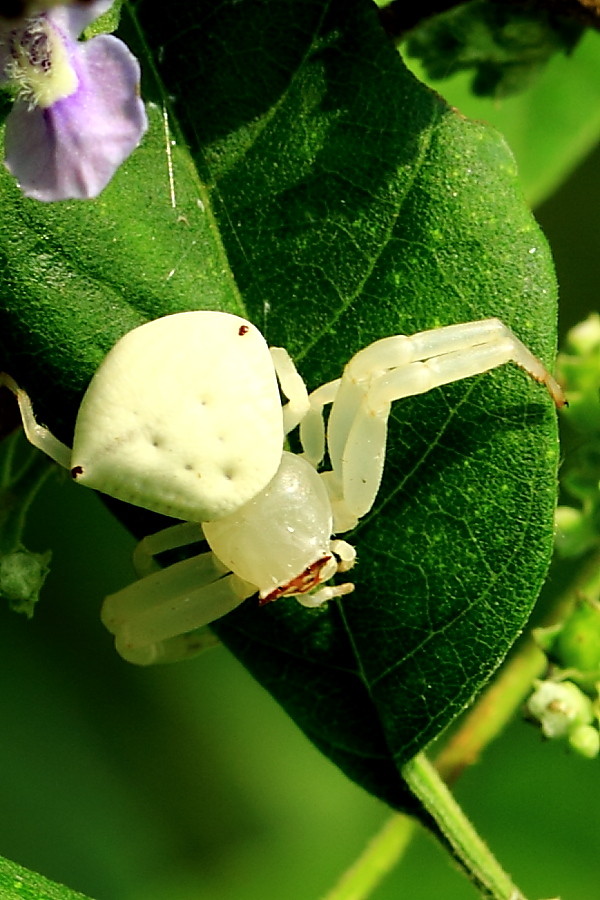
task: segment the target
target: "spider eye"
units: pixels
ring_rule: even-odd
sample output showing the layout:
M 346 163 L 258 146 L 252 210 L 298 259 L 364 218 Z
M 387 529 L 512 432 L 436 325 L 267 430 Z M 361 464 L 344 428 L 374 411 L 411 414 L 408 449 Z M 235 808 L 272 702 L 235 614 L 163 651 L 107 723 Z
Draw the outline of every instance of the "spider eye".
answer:
M 78 465 L 78 466 L 73 467 L 70 472 L 72 478 L 75 479 L 79 476 L 83 474 L 83 470 L 84 471 L 82 466 Z

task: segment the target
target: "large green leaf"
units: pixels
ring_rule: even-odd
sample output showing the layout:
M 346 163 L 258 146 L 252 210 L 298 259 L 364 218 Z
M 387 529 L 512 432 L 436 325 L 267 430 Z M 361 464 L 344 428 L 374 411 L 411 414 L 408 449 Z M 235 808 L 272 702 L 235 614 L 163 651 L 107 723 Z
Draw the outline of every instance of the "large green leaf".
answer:
M 367 0 L 269 3 L 264 0 L 172 3 L 165 20 L 158 5 L 142 3 L 128 30 L 146 68 L 152 130 L 144 145 L 95 203 L 45 206 L 22 200 L 8 176 L 2 179 L 2 339 L 6 367 L 30 389 L 40 416 L 68 441 L 80 395 L 102 355 L 118 335 L 147 318 L 186 308 L 244 310 L 273 343 L 288 347 L 310 387 L 337 376 L 351 352 L 384 335 L 499 314 L 541 357 L 551 362 L 555 335 L 555 285 L 547 247 L 520 194 L 513 158 L 499 135 L 454 113 L 409 74 L 380 29 L 375 12 Z M 524 625 L 547 569 L 555 488 L 556 442 L 553 408 L 544 391 L 510 366 L 500 371 L 397 404 L 393 412 L 385 478 L 375 507 L 350 538 L 357 545 L 356 593 L 322 611 L 306 611 L 291 599 L 260 610 L 253 599 L 215 626 L 218 633 L 323 750 L 353 778 L 398 808 L 411 804 L 397 769 L 455 717 L 493 672 Z

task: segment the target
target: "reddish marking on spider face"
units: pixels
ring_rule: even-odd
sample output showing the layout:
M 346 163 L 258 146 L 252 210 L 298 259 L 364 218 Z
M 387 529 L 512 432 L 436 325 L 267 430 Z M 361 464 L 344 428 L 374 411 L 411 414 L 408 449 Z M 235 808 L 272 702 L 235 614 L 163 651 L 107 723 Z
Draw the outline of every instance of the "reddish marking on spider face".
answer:
M 71 477 L 75 479 L 80 475 L 84 473 L 82 472 L 84 471 L 82 466 L 79 465 L 74 467 L 70 470 Z
M 283 596 L 289 596 L 306 593 L 317 586 L 321 583 L 320 573 L 323 568 L 331 559 L 332 555 L 327 555 L 313 563 L 306 568 L 298 575 L 286 583 L 277 587 L 267 595 L 259 598 L 259 606 L 263 606 Z
M 245 335 L 249 330 L 249 326 L 247 325 L 241 325 L 239 329 L 238 334 L 241 336 Z

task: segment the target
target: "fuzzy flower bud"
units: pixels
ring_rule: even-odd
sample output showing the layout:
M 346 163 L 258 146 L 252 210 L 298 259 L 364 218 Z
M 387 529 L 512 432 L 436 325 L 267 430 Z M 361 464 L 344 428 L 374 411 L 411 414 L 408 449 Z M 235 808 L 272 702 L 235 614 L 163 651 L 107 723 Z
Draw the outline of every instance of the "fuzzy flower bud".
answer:
M 551 739 L 567 737 L 577 726 L 590 724 L 593 719 L 592 703 L 575 684 L 567 681 L 559 682 L 548 680 L 537 682 L 535 690 L 527 702 L 527 710 L 530 715 L 539 722 L 543 733 L 546 737 Z

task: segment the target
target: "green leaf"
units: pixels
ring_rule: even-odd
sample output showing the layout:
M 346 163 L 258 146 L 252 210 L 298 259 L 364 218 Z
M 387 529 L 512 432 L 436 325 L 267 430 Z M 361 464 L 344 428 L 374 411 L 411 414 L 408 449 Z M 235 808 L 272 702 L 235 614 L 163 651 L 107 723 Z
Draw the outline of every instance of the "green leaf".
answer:
M 51 881 L 16 864 L 0 857 L 0 897 L 4 900 L 90 900 L 87 897 L 64 886 Z
M 20 198 L 7 175 L 2 182 L 2 332 L 7 367 L 32 392 L 40 416 L 68 441 L 78 398 L 102 355 L 118 335 L 144 319 L 190 307 L 244 311 L 264 332 L 270 344 L 287 346 L 311 388 L 336 376 L 353 351 L 382 336 L 499 314 L 546 362 L 552 359 L 555 334 L 555 284 L 548 249 L 520 194 L 513 158 L 499 135 L 454 113 L 408 72 L 380 29 L 376 14 L 368 2 L 264 2 L 233 0 L 173 4 L 166 20 L 153 4 L 140 5 L 140 32 L 130 29 L 150 78 L 143 95 L 151 100 L 151 135 L 97 202 L 46 207 Z M 253 598 L 215 626 L 216 631 L 299 723 L 310 738 L 354 779 L 398 808 L 412 806 L 397 769 L 455 718 L 494 671 L 525 623 L 549 563 L 555 487 L 556 443 L 554 411 L 545 391 L 510 366 L 500 371 L 397 404 L 393 411 L 385 476 L 377 504 L 349 539 L 357 546 L 356 593 L 322 611 L 307 611 L 291 600 L 259 610 Z M 166 110 L 172 136 L 164 134 Z
M 92 22 L 84 31 L 84 37 L 88 40 L 99 34 L 111 33 L 115 31 L 118 27 L 122 11 L 123 0 L 114 0 L 111 7 L 104 13 Z

